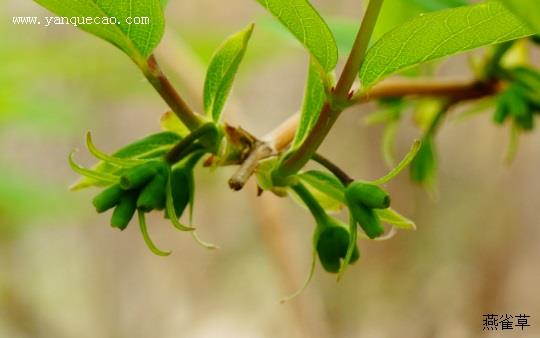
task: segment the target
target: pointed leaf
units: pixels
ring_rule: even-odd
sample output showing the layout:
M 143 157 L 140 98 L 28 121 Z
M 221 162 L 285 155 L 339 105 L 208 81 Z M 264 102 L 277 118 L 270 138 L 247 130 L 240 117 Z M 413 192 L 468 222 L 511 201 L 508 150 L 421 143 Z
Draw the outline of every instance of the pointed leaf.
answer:
M 208 68 L 204 88 L 204 107 L 207 114 L 215 121 L 219 120 L 228 95 L 239 66 L 243 58 L 254 27 L 252 23 L 245 29 L 229 37 L 219 48 L 213 56 Z
M 538 34 L 540 33 L 540 2 L 536 1 L 526 0 L 504 0 L 505 5 L 517 15 L 521 18 Z
M 324 83 L 319 70 L 319 65 L 312 59 L 309 66 L 307 82 L 304 97 L 304 101 L 299 125 L 293 142 L 291 147 L 294 148 L 298 147 L 309 133 L 317 121 L 318 117 L 326 98 Z
M 268 9 L 309 51 L 311 54 L 319 63 L 326 72 L 331 71 L 336 65 L 338 57 L 338 51 L 335 40 L 330 30 L 325 22 L 308 0 L 256 0 L 262 5 Z
M 167 151 L 182 139 L 178 134 L 171 132 L 162 132 L 160 133 L 154 134 L 134 142 L 124 147 L 112 154 L 112 156 L 121 159 L 154 159 L 164 155 Z M 92 170 L 99 173 L 119 176 L 123 173 L 123 168 L 104 161 L 100 161 L 92 167 Z M 104 182 L 88 177 L 83 177 L 70 187 L 71 190 L 76 190 L 86 188 L 92 186 L 103 186 Z
M 381 220 L 383 222 L 394 226 L 399 229 L 412 230 L 416 230 L 416 226 L 414 222 L 407 218 L 401 215 L 397 212 L 391 208 L 385 209 L 376 209 L 375 211 Z
M 487 45 L 498 43 L 528 36 L 535 33 L 502 4 L 497 1 L 489 1 L 484 3 L 439 11 L 421 15 L 388 32 L 369 49 L 360 71 L 360 78 L 364 87 L 369 87 L 388 75 L 417 64 Z
M 34 0 L 39 4 L 56 14 L 69 20 L 79 20 L 83 18 L 92 18 L 93 22 L 87 24 L 76 21 L 79 28 L 105 40 L 118 47 L 133 59 L 138 60 L 147 58 L 158 44 L 164 32 L 164 19 L 160 0 L 131 0 L 125 1 L 103 0 Z M 132 22 L 134 18 L 148 19 L 148 24 L 136 24 Z M 108 24 L 104 22 L 104 18 L 115 20 Z
M 469 3 L 465 0 L 413 0 L 409 1 L 416 4 L 422 8 L 429 11 L 441 10 L 442 9 L 454 7 L 464 6 Z
M 341 181 L 332 174 L 328 172 L 313 170 L 312 170 L 299 174 L 298 177 L 314 189 L 319 191 L 331 197 L 337 201 L 344 203 L 345 201 L 345 195 L 344 197 L 345 188 Z
M 279 161 L 277 157 L 270 157 L 272 158 L 265 159 L 259 162 L 256 171 L 257 182 L 259 187 L 263 190 L 271 190 L 273 187 L 272 171 L 279 165 Z
M 333 212 L 339 211 L 343 208 L 345 200 L 344 193 L 345 188 L 339 179 L 332 174 L 327 172 L 313 170 L 311 171 L 305 172 L 298 175 L 301 181 L 306 182 L 306 188 L 326 211 Z M 301 201 L 297 200 L 302 207 L 303 204 Z M 293 194 L 293 200 L 297 196 Z
M 185 124 L 183 124 L 181 120 L 171 111 L 167 111 L 167 112 L 163 114 L 160 120 L 160 125 L 162 130 L 167 131 L 174 132 L 184 137 L 188 135 L 190 131 Z

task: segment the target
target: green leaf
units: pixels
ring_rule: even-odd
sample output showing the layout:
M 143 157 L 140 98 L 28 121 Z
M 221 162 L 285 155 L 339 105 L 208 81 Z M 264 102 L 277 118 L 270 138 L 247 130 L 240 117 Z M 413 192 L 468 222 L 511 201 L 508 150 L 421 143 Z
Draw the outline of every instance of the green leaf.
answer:
M 112 154 L 112 156 L 122 159 L 148 159 L 157 158 L 164 155 L 169 149 L 181 140 L 181 138 L 178 134 L 171 132 L 162 132 L 160 133 L 154 134 L 132 143 L 124 147 Z M 123 168 L 103 161 L 100 161 L 92 167 L 92 171 L 107 175 L 121 175 Z M 98 180 L 85 177 L 83 177 L 73 184 L 70 188 L 72 190 L 77 190 L 93 186 L 101 186 L 105 185 Z
M 231 89 L 233 81 L 246 50 L 247 44 L 251 36 L 254 27 L 252 23 L 245 29 L 229 37 L 219 48 L 212 57 L 207 71 L 204 88 L 204 108 L 207 114 L 216 122 L 220 119 L 221 113 L 228 95 Z
M 381 9 L 379 17 L 374 31 L 372 35 L 372 41 L 377 41 L 383 34 L 422 13 L 440 10 L 448 8 L 467 5 L 469 3 L 464 0 L 385 0 Z M 354 34 L 352 38 L 354 40 Z
M 426 10 L 431 11 L 435 11 L 453 7 L 466 6 L 469 2 L 465 0 L 413 0 L 409 2 L 411 2 Z
M 387 33 L 369 49 L 360 71 L 360 77 L 362 84 L 366 88 L 371 86 L 386 76 L 417 64 L 476 48 L 532 35 L 534 32 L 527 27 L 512 13 L 503 5 L 495 0 L 484 3 L 439 11 L 421 15 L 394 29 Z
M 341 181 L 332 174 L 328 172 L 319 171 L 315 170 L 311 170 L 298 175 L 301 181 L 305 182 L 307 185 L 306 187 L 309 191 L 321 205 L 325 210 L 332 211 L 337 211 L 341 210 L 345 202 L 345 198 L 344 194 L 345 188 Z
M 408 230 L 416 230 L 416 226 L 414 222 L 407 218 L 401 215 L 391 208 L 385 209 L 375 209 L 375 211 L 381 220 L 383 222 L 395 226 L 396 228 Z
M 385 0 L 382 5 L 378 19 L 371 38 L 371 44 L 379 40 L 387 32 L 399 26 L 423 12 L 426 11 L 421 6 L 409 0 Z
M 338 57 L 338 51 L 335 40 L 330 30 L 325 22 L 308 0 L 256 0 L 262 5 L 268 9 L 309 51 L 313 57 L 317 60 L 325 71 L 329 72 L 336 66 Z
M 536 33 L 540 33 L 540 2 L 536 1 L 526 0 L 506 0 L 504 2 L 507 7 L 526 22 Z
M 79 28 L 86 31 L 111 43 L 123 51 L 134 60 L 146 59 L 159 43 L 164 31 L 164 20 L 161 1 L 157 0 L 120 1 L 108 0 L 35 0 L 36 2 L 59 16 L 74 20 L 78 18 L 100 18 L 101 22 L 105 18 L 116 18 L 117 23 L 107 24 L 103 23 L 77 24 Z M 137 17 L 149 19 L 149 24 L 128 24 L 127 19 L 132 19 Z
M 161 130 L 173 132 L 183 137 L 187 136 L 190 132 L 186 125 L 182 123 L 182 122 L 172 111 L 168 111 L 161 116 L 160 122 Z
M 317 121 L 318 117 L 326 98 L 324 83 L 317 62 L 312 59 L 309 66 L 307 83 L 304 95 L 304 99 L 300 121 L 296 134 L 291 147 L 294 148 L 298 147 L 309 133 Z

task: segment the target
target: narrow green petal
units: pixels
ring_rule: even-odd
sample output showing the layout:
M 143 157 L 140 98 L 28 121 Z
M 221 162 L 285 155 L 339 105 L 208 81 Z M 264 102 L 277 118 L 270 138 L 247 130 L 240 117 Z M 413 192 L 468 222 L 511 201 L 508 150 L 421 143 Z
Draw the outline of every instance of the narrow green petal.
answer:
M 411 148 L 399 164 L 386 175 L 376 180 L 371 182 L 372 184 L 379 185 L 385 184 L 399 174 L 402 170 L 406 168 L 414 158 L 419 150 L 421 145 L 421 140 L 415 140 Z
M 100 183 L 105 184 L 114 184 L 120 180 L 117 176 L 109 174 L 99 172 L 89 169 L 83 167 L 79 165 L 74 161 L 73 157 L 75 150 L 69 154 L 68 161 L 70 166 L 72 170 L 80 175 L 94 180 Z
M 514 121 L 511 125 L 510 130 L 510 134 L 509 141 L 504 157 L 504 162 L 509 163 L 511 163 L 515 157 L 517 153 L 517 151 L 519 147 L 519 142 L 520 130 L 518 126 Z
M 170 174 L 167 182 L 166 195 L 166 209 L 167 215 L 176 229 L 183 231 L 193 231 L 196 229 L 193 227 L 185 226 L 179 222 L 174 206 L 174 203 L 172 195 L 172 190 L 171 181 Z
M 301 287 L 296 291 L 292 294 L 281 299 L 279 302 L 284 303 L 300 295 L 307 287 L 311 281 L 315 271 L 317 255 L 317 251 L 314 249 L 312 253 L 312 259 L 310 269 L 306 278 L 306 279 Z
M 115 157 L 107 154 L 99 150 L 94 144 L 92 140 L 91 133 L 90 131 L 87 131 L 86 136 L 86 144 L 89 151 L 93 156 L 100 160 L 122 167 L 130 167 L 147 162 L 145 160 L 135 159 L 128 159 Z
M 198 235 L 196 231 L 192 231 L 191 234 L 194 240 L 203 247 L 207 249 L 212 250 L 219 249 L 219 247 L 215 245 L 202 240 Z
M 143 238 L 146 244 L 151 251 L 155 254 L 159 256 L 167 256 L 171 254 L 171 251 L 163 251 L 158 248 L 157 247 L 152 241 L 149 235 L 147 228 L 144 212 L 143 212 L 139 210 L 138 212 L 138 216 L 140 228 Z
M 350 231 L 349 238 L 350 240 L 348 248 L 347 253 L 338 272 L 337 277 L 337 281 L 340 281 L 346 269 L 349 264 L 355 249 L 356 244 L 358 236 L 357 223 L 351 213 L 349 216 L 349 233 Z

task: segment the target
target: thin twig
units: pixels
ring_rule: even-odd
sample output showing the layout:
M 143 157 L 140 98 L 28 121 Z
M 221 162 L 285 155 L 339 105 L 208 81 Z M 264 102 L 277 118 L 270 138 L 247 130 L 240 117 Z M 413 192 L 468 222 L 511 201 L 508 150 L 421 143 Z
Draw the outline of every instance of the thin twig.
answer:
M 265 136 L 263 137 L 263 141 L 267 143 L 271 146 L 278 152 L 283 150 L 293 141 L 300 119 L 300 113 L 296 113 L 288 118 L 282 123 L 277 127 Z
M 358 72 L 364 60 L 367 49 L 384 0 L 370 0 L 365 14 L 356 37 L 350 54 L 344 67 L 335 89 L 334 94 L 338 99 L 345 99 L 348 97 L 349 91 L 357 77 Z
M 237 191 L 241 190 L 252 175 L 255 171 L 258 165 L 259 161 L 275 154 L 274 149 L 268 143 L 264 142 L 259 142 L 255 144 L 254 149 L 240 166 L 233 176 L 228 180 L 229 187 L 233 190 Z
M 256 142 L 252 150 L 229 181 L 229 185 L 232 189 L 237 191 L 241 190 L 255 171 L 259 162 L 261 160 L 277 154 L 284 150 L 292 141 L 294 137 L 299 121 L 300 114 L 298 113 L 291 116 L 276 128 L 265 136 L 261 140 Z
M 500 83 L 496 81 L 492 81 L 486 82 L 469 80 L 465 81 L 461 80 L 447 80 L 443 81 L 423 80 L 395 80 L 384 82 L 365 92 L 360 92 L 353 97 L 352 104 L 357 104 L 385 98 L 415 96 L 438 97 L 448 97 L 454 100 L 461 101 L 481 97 L 495 93 L 499 90 Z
M 330 131 L 340 114 L 347 107 L 343 103 L 348 103 L 350 96 L 349 92 L 352 86 L 365 57 L 365 54 L 381 9 L 384 0 L 370 0 L 365 14 L 361 23 L 352 48 L 343 70 L 334 90 L 330 95 L 326 102 L 323 106 L 316 122 L 306 138 L 296 150 L 287 158 L 282 162 L 276 170 L 276 177 L 285 179 L 286 177 L 296 173 L 307 163 L 322 143 Z M 276 182 L 280 184 L 284 182 Z
M 350 184 L 350 183 L 354 181 L 354 179 L 352 178 L 344 171 L 338 166 L 334 163 L 322 155 L 317 153 L 316 153 L 312 156 L 312 160 L 318 163 L 326 168 L 331 172 L 346 186 Z
M 466 80 L 423 81 L 417 80 L 411 81 L 397 80 L 391 80 L 375 86 L 370 90 L 366 92 L 357 94 L 350 103 L 355 105 L 365 103 L 379 99 L 397 97 L 408 97 L 412 96 L 425 97 L 439 97 L 448 98 L 451 105 L 470 100 L 480 99 L 494 94 L 501 90 L 502 83 L 497 81 L 486 82 Z M 273 130 L 267 134 L 259 144 L 251 151 L 257 153 L 258 162 L 263 159 L 258 155 L 262 153 L 257 147 L 272 147 L 275 151 L 271 154 L 277 154 L 283 151 L 292 142 L 300 120 L 300 113 L 296 113 L 290 117 Z M 245 184 L 252 174 L 256 167 L 256 163 L 247 160 L 247 163 L 241 165 L 238 172 L 242 173 L 241 179 L 235 178 L 235 190 L 241 189 Z
M 165 75 L 161 70 L 154 56 L 152 54 L 148 59 L 146 64 L 139 65 L 145 76 L 163 99 L 182 122 L 191 130 L 197 129 L 203 122 L 202 117 L 198 114 L 194 112 L 182 98 Z

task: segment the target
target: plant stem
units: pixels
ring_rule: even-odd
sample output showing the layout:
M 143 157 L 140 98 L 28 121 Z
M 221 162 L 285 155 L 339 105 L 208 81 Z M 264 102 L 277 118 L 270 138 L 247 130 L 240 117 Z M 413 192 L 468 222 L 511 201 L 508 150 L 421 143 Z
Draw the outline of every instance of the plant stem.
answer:
M 173 164 L 181 160 L 190 153 L 189 149 L 196 144 L 195 142 L 202 138 L 206 134 L 210 132 L 216 130 L 213 124 L 208 123 L 194 130 L 188 135 L 179 142 L 165 155 L 165 159 L 168 163 Z
M 348 101 L 349 91 L 352 86 L 364 59 L 365 53 L 381 8 L 382 4 L 384 0 L 370 0 L 367 10 L 358 32 L 351 52 L 336 87 L 328 101 L 324 104 L 317 121 L 313 128 L 299 148 L 276 169 L 275 177 L 280 180 L 299 171 L 309 160 L 324 140 L 340 114 L 344 107 L 340 104 L 336 107 L 331 103 L 346 100 Z M 275 182 L 279 184 L 282 182 Z
M 448 98 L 452 100 L 454 104 L 465 101 L 478 99 L 496 94 L 501 88 L 503 84 L 499 81 L 483 82 L 479 81 L 463 80 L 447 80 L 443 81 L 423 80 L 391 80 L 377 85 L 368 91 L 364 92 L 360 92 L 351 100 L 351 104 L 360 104 L 370 102 L 378 99 L 398 97 L 409 97 L 413 96 L 424 97 L 435 97 Z M 275 144 L 276 151 L 279 152 L 286 148 L 292 141 L 299 122 L 299 113 L 293 115 L 277 127 L 264 138 L 267 142 Z
M 300 198 L 308 208 L 314 217 L 318 221 L 324 219 L 328 217 L 326 213 L 315 197 L 311 193 L 302 183 L 297 183 L 291 186 L 294 191 Z
M 231 189 L 237 191 L 241 190 L 249 178 L 255 171 L 259 163 L 259 161 L 270 156 L 274 154 L 274 150 L 271 146 L 264 142 L 260 142 L 255 145 L 253 150 L 238 169 L 229 180 L 228 184 Z
M 402 97 L 418 96 L 419 97 L 431 97 L 448 98 L 454 105 L 461 102 L 478 99 L 496 94 L 502 88 L 503 84 L 501 81 L 488 81 L 488 82 L 468 80 L 446 80 L 442 81 L 424 80 L 390 80 L 376 85 L 368 91 L 364 92 L 359 92 L 350 102 L 351 105 L 356 104 L 360 104 L 383 98 Z M 260 145 L 266 147 L 270 145 L 276 154 L 282 152 L 293 140 L 300 118 L 300 114 L 296 113 L 283 122 L 264 137 Z M 238 169 L 243 171 L 242 181 L 238 180 L 238 175 L 235 179 L 237 189 L 241 188 L 247 181 L 253 172 L 254 167 L 253 163 L 249 163 L 240 167 L 249 167 L 250 170 Z M 251 152 L 259 152 L 255 147 Z M 257 157 L 260 160 L 265 159 Z
M 322 155 L 316 153 L 312 156 L 312 160 L 318 163 L 323 166 L 331 172 L 346 186 L 347 186 L 354 181 L 354 179 L 350 177 L 347 173 L 334 163 Z
M 284 179 L 288 176 L 295 174 L 297 172 L 307 163 L 323 141 L 338 117 L 338 112 L 334 111 L 328 102 L 324 104 L 318 119 L 313 128 L 299 148 L 283 161 L 281 165 L 276 170 L 274 178 L 278 179 Z M 281 182 L 276 182 L 277 184 L 281 184 Z
M 292 115 L 283 122 L 280 125 L 263 137 L 263 141 L 268 144 L 277 152 L 279 152 L 286 148 L 293 140 L 300 120 L 300 112 Z
M 144 62 L 137 62 L 137 64 L 144 74 L 147 79 L 179 119 L 192 131 L 201 126 L 204 122 L 202 116 L 194 112 L 187 104 L 178 93 L 165 75 L 161 70 L 154 56 L 152 55 Z
M 346 99 L 353 84 L 358 74 L 360 68 L 364 60 L 367 49 L 384 0 L 370 0 L 359 30 L 355 40 L 349 57 L 334 91 L 334 95 L 339 99 Z
M 488 61 L 485 67 L 485 76 L 488 78 L 493 78 L 496 74 L 499 69 L 501 69 L 501 61 L 506 54 L 515 43 L 515 39 L 511 41 L 508 41 L 495 46 L 493 52 Z
M 350 101 L 354 104 L 364 103 L 378 99 L 385 98 L 412 96 L 437 97 L 446 97 L 450 98 L 454 101 L 461 101 L 478 98 L 496 93 L 501 82 L 495 81 L 490 81 L 486 82 L 480 81 L 440 81 L 418 80 L 408 81 L 400 80 L 380 84 L 365 92 L 360 92 Z

